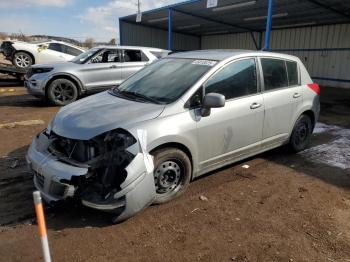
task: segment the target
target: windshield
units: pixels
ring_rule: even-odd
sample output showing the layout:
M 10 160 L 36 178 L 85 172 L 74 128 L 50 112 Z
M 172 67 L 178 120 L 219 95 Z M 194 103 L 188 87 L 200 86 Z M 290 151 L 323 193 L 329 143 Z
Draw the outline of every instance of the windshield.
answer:
M 146 67 L 129 78 L 125 81 L 117 88 L 113 89 L 114 94 L 118 93 L 133 94 L 139 97 L 147 98 L 149 100 L 164 104 L 170 103 L 176 100 L 180 97 L 193 85 L 197 82 L 199 78 L 205 74 L 216 62 L 215 61 L 188 59 L 164 58 Z
M 94 48 L 91 49 L 87 51 L 82 53 L 71 60 L 71 62 L 73 62 L 77 64 L 82 64 L 88 61 L 93 55 L 97 53 L 100 49 Z

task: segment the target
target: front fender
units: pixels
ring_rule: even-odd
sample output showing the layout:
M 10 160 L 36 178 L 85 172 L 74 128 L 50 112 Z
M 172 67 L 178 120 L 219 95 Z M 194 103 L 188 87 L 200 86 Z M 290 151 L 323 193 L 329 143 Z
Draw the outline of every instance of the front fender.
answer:
M 54 79 L 56 79 L 60 77 L 67 77 L 75 80 L 78 85 L 79 92 L 85 92 L 86 90 L 86 89 L 82 83 L 79 78 L 72 74 L 68 73 L 57 72 L 49 76 L 46 82 L 45 89 L 45 91 L 48 87 L 48 84 Z

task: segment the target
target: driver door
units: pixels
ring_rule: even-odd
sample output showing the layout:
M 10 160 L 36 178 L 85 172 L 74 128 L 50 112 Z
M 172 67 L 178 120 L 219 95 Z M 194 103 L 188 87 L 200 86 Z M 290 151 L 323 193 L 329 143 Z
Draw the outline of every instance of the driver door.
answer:
M 99 91 L 107 89 L 113 86 L 118 85 L 122 82 L 121 73 L 121 68 L 120 51 L 117 49 L 104 49 L 93 57 L 90 61 L 82 65 L 79 71 L 80 77 L 84 84 L 86 88 L 90 91 Z
M 261 145 L 264 114 L 263 96 L 258 90 L 258 86 L 259 88 L 255 58 L 249 58 L 247 59 L 237 60 L 228 64 L 218 71 L 208 80 L 204 86 L 205 93 L 218 93 L 224 95 L 226 99 L 225 106 L 221 108 L 212 108 L 209 116 L 203 117 L 197 113 L 198 120 L 197 124 L 199 152 L 199 161 L 200 169 L 205 172 L 219 167 L 234 161 L 260 149 Z

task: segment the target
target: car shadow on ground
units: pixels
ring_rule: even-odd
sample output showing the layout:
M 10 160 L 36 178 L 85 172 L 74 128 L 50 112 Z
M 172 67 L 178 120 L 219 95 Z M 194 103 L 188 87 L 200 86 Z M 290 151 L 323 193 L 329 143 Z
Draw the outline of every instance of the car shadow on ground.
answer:
M 0 96 L 0 107 L 50 107 L 55 107 L 55 106 L 48 103 L 39 98 L 34 97 L 30 95 L 24 94 L 20 94 L 22 95 L 12 95 Z
M 0 88 L 7 87 L 14 87 L 23 86 L 24 84 L 23 80 L 8 78 L 10 79 L 0 79 Z
M 29 146 L 24 146 L 13 151 L 6 156 L 0 157 L 0 192 L 2 200 L 0 204 L 0 225 L 4 225 L 15 226 L 23 223 L 27 224 L 35 223 L 35 218 L 32 192 L 36 190 L 33 184 L 33 174 L 30 173 L 26 163 L 25 156 Z M 111 215 L 82 206 L 79 202 L 72 200 L 56 204 L 55 206 L 51 206 L 44 204 L 48 227 L 58 230 L 67 227 L 85 227 L 87 226 L 98 227 L 110 225 L 112 217 Z M 71 222 L 67 226 L 67 220 Z

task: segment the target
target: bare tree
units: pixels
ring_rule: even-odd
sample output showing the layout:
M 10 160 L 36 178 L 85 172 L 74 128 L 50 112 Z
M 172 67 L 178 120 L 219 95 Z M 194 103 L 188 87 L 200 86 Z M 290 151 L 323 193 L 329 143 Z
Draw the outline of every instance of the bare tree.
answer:
M 84 43 L 85 47 L 90 48 L 94 47 L 95 43 L 95 42 L 94 38 L 86 38 L 85 42 Z
M 110 45 L 116 45 L 116 39 L 114 38 L 112 38 L 109 42 Z
M 4 40 L 8 38 L 8 34 L 6 33 L 0 32 L 0 40 Z

